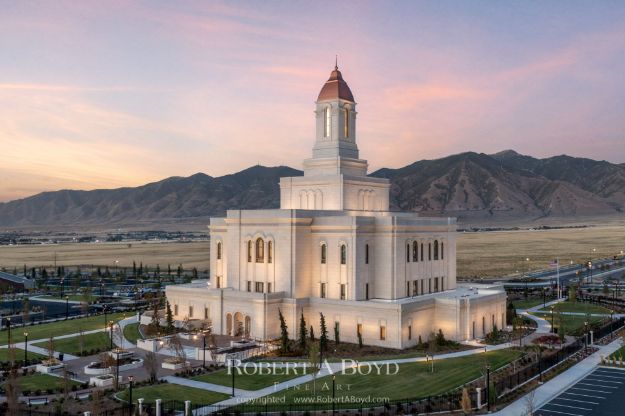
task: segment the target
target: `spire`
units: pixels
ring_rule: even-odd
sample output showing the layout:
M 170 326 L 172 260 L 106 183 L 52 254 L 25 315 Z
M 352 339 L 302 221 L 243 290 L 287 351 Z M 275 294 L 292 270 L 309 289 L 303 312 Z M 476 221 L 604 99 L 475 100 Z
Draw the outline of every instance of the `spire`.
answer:
M 336 54 L 335 57 L 335 70 L 338 70 L 338 54 Z

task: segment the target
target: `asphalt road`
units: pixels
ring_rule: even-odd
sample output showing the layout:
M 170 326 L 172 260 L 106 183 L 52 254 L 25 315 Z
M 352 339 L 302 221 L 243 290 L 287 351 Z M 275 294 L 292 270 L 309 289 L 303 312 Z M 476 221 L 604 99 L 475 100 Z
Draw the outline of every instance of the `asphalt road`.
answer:
M 625 405 L 622 401 L 625 397 L 625 369 L 599 367 L 590 374 L 551 400 L 534 413 L 537 416 L 625 416 Z

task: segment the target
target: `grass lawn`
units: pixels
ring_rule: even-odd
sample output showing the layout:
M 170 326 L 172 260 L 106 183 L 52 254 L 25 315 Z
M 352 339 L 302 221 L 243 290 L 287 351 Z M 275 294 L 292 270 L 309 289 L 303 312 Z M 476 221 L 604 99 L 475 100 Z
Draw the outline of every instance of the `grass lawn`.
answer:
M 163 384 L 141 387 L 133 389 L 133 398 L 144 398 L 145 403 L 154 403 L 156 399 L 163 399 L 163 401 L 175 399 L 179 401 L 191 400 L 192 404 L 210 404 L 228 399 L 230 396 L 224 394 L 175 384 L 163 383 Z M 128 391 L 126 390 L 118 395 L 122 400 L 127 400 Z
M 597 305 L 582 302 L 578 302 L 564 301 L 554 305 L 554 311 L 566 312 L 598 314 L 610 314 L 610 310 L 604 307 Z M 540 310 L 550 312 L 550 307 L 549 307 Z
M 23 342 L 24 338 L 23 333 L 28 332 L 29 340 L 47 339 L 51 336 L 54 337 L 74 333 L 78 333 L 80 329 L 87 331 L 102 328 L 104 327 L 104 315 L 99 315 L 90 317 L 71 319 L 43 324 L 29 326 L 17 328 L 13 328 L 12 333 L 12 339 L 13 343 Z M 125 318 L 123 313 L 107 314 L 107 319 L 116 321 Z M 3 330 L 0 334 L 0 345 L 7 345 L 7 331 Z
M 0 362 L 9 362 L 9 348 L 2 348 L 0 351 Z M 14 348 L 15 352 L 14 360 L 21 361 L 24 359 L 24 349 Z M 29 360 L 36 359 L 40 359 L 45 358 L 45 356 L 35 353 L 28 351 L 27 355 Z
M 419 362 L 399 365 L 399 374 L 377 374 L 375 369 L 369 375 L 355 374 L 336 374 L 336 381 L 337 397 L 344 396 L 344 400 L 349 401 L 349 397 L 359 397 L 386 398 L 390 400 L 425 397 L 444 393 L 455 389 L 482 376 L 486 363 L 490 364 L 493 370 L 503 366 L 522 355 L 520 351 L 510 350 L 501 350 L 476 355 L 435 361 L 433 374 L 429 363 Z M 320 397 L 326 400 L 332 396 L 332 378 L 328 376 L 316 380 L 314 388 L 312 382 L 306 383 L 292 389 L 275 393 L 270 397 L 285 397 L 285 403 L 293 403 L 296 397 Z M 320 407 L 326 407 L 327 404 L 318 403 Z
M 69 301 L 86 302 L 92 302 L 97 298 L 93 295 L 88 296 L 87 299 L 84 295 L 78 294 L 69 294 L 71 295 L 66 295 L 62 296 L 58 295 L 45 295 L 38 297 L 44 299 L 61 300 L 65 301 L 65 296 L 67 296 Z
M 621 359 L 625 359 L 625 346 L 622 346 L 622 347 L 613 353 L 609 356 L 609 359 L 617 360 Z
M 584 315 L 561 315 L 566 335 L 581 335 L 584 329 L 585 321 L 590 325 L 602 322 L 605 319 L 601 317 L 590 317 L 588 318 Z M 537 312 L 532 314 L 541 317 L 551 323 L 551 314 L 546 312 Z M 559 329 L 559 319 L 558 315 L 554 313 L 554 326 Z
M 543 297 L 537 298 L 528 297 L 528 299 L 522 299 L 512 300 L 508 303 L 512 303 L 515 309 L 528 309 L 533 307 L 538 306 L 543 304 Z M 550 298 L 545 301 L 550 302 Z
M 299 367 L 295 370 L 291 368 L 287 374 L 246 374 L 242 369 L 240 374 L 235 371 L 235 387 L 246 390 L 257 390 L 266 387 L 271 386 L 276 382 L 281 382 L 302 376 L 309 369 Z M 232 386 L 232 374 L 228 374 L 226 369 L 194 377 L 191 378 L 198 381 L 228 386 Z M 250 366 L 250 372 L 254 371 Z M 278 370 L 286 371 L 283 368 Z
M 18 382 L 20 385 L 22 391 L 29 390 L 32 392 L 38 390 L 46 391 L 48 389 L 58 389 L 63 388 L 64 379 L 60 377 L 56 377 L 44 374 L 35 374 L 26 376 L 18 377 Z M 75 385 L 81 385 L 77 382 L 70 380 L 70 386 Z
M 141 335 L 139 331 L 139 323 L 132 323 L 134 324 L 129 324 L 124 327 L 123 336 L 129 341 L 135 344 L 137 344 L 136 343 L 138 339 L 142 339 Z
M 110 338 L 106 332 L 100 332 L 96 333 L 88 334 L 83 335 L 83 351 L 98 350 L 102 351 L 107 350 L 110 346 Z M 61 352 L 74 355 L 80 355 L 81 350 L 80 345 L 80 336 L 73 337 L 55 340 L 54 341 L 54 347 L 55 351 Z M 47 340 L 32 345 L 44 348 L 47 348 L 48 344 Z

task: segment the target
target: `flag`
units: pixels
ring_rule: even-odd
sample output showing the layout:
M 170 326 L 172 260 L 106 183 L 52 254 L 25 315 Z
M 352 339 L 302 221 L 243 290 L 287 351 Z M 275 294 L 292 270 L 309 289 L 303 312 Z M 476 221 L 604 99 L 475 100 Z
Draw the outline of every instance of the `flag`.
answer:
M 552 260 L 549 264 L 550 269 L 551 268 L 555 268 L 557 267 L 559 263 L 558 259 L 556 259 Z

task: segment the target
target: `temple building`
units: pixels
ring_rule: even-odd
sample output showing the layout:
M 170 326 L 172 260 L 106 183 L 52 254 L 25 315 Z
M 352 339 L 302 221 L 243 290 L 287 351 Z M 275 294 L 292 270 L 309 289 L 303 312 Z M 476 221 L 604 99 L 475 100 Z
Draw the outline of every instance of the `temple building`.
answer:
M 367 176 L 368 162 L 360 158 L 357 142 L 357 115 L 355 97 L 336 66 L 319 93 L 315 107 L 316 131 L 311 158 L 303 160 L 304 176 L 280 178 L 280 209 L 254 210 L 229 210 L 224 218 L 211 218 L 210 223 L 210 280 L 208 285 L 193 284 L 168 286 L 166 292 L 176 320 L 210 320 L 214 333 L 263 339 L 277 338 L 280 334 L 279 309 L 285 318 L 291 337 L 297 338 L 301 313 L 318 336 L 321 312 L 324 316 L 331 339 L 336 324 L 342 341 L 357 343 L 360 335 L 364 344 L 395 348 L 405 348 L 417 344 L 420 335 L 425 342 L 432 333 L 442 330 L 446 338 L 460 341 L 481 338 L 495 327 L 505 327 L 506 293 L 500 286 L 458 286 L 456 282 L 456 218 L 425 217 L 415 212 L 391 212 L 389 206 L 389 180 Z

